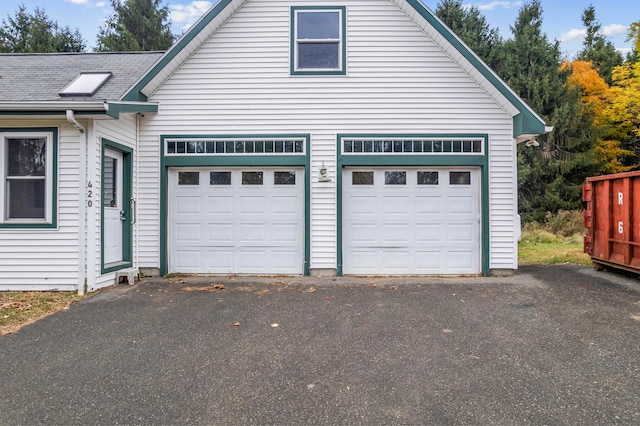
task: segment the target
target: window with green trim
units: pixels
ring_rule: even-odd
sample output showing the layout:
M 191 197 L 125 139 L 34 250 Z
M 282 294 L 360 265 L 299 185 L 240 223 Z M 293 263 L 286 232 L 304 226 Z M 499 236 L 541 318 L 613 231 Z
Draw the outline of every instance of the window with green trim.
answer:
M 39 225 L 53 224 L 54 210 L 54 162 L 56 146 L 53 131 L 41 131 L 37 129 L 0 129 L 0 139 L 2 143 L 0 150 L 0 225 L 30 225 L 34 224 Z
M 345 16 L 345 7 L 292 7 L 292 74 L 317 73 L 344 74 L 345 52 Z

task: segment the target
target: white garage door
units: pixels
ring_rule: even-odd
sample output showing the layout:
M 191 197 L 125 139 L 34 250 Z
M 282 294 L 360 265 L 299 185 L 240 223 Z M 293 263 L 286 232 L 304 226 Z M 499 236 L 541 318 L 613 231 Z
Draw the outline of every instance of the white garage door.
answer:
M 478 168 L 345 168 L 343 172 L 343 274 L 476 274 L 481 272 L 480 255 L 480 172 Z
M 208 168 L 204 169 L 169 169 L 170 206 L 169 211 L 169 271 L 189 273 L 240 273 L 263 274 L 272 273 L 303 274 L 304 244 L 304 169 L 278 168 L 256 168 L 230 169 Z

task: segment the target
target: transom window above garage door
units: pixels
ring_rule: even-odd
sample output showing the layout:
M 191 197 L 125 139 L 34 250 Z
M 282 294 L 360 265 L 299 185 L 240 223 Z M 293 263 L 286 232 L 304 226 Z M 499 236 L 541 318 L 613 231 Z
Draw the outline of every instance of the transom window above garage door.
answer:
M 170 156 L 201 155 L 231 155 L 244 154 L 257 155 L 266 154 L 270 155 L 275 154 L 289 154 L 296 155 L 305 154 L 305 138 L 272 139 L 268 138 L 262 139 L 244 139 L 240 140 L 236 139 L 212 138 L 197 139 L 165 139 L 165 155 Z
M 425 154 L 483 154 L 483 138 L 438 139 L 427 138 L 421 139 L 382 139 L 342 138 L 342 144 L 343 154 Z

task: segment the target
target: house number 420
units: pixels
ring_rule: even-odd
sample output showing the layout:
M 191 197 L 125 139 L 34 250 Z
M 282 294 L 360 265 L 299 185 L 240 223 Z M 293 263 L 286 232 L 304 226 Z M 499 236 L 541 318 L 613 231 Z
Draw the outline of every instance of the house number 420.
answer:
M 92 196 L 93 198 L 93 186 L 91 181 L 90 180 L 87 184 L 87 205 L 88 207 L 92 207 L 93 203 Z

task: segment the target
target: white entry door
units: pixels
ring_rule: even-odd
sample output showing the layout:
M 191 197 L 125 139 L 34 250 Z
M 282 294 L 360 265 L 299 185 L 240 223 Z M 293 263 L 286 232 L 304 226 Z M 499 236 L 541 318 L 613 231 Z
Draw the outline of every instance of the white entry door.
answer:
M 188 273 L 236 273 L 265 274 L 269 273 L 302 274 L 304 270 L 304 234 L 305 230 L 304 207 L 304 168 L 277 167 L 273 168 L 233 168 L 169 169 L 169 271 Z
M 476 168 L 423 168 L 390 167 L 386 168 L 345 168 L 343 172 L 343 273 L 350 274 L 413 275 L 476 274 L 481 272 L 480 219 L 480 170 Z
M 103 235 L 104 265 L 123 261 L 123 198 L 122 194 L 123 186 L 123 156 L 122 152 L 106 149 L 103 158 L 103 179 L 102 186 L 104 207 L 103 205 Z

